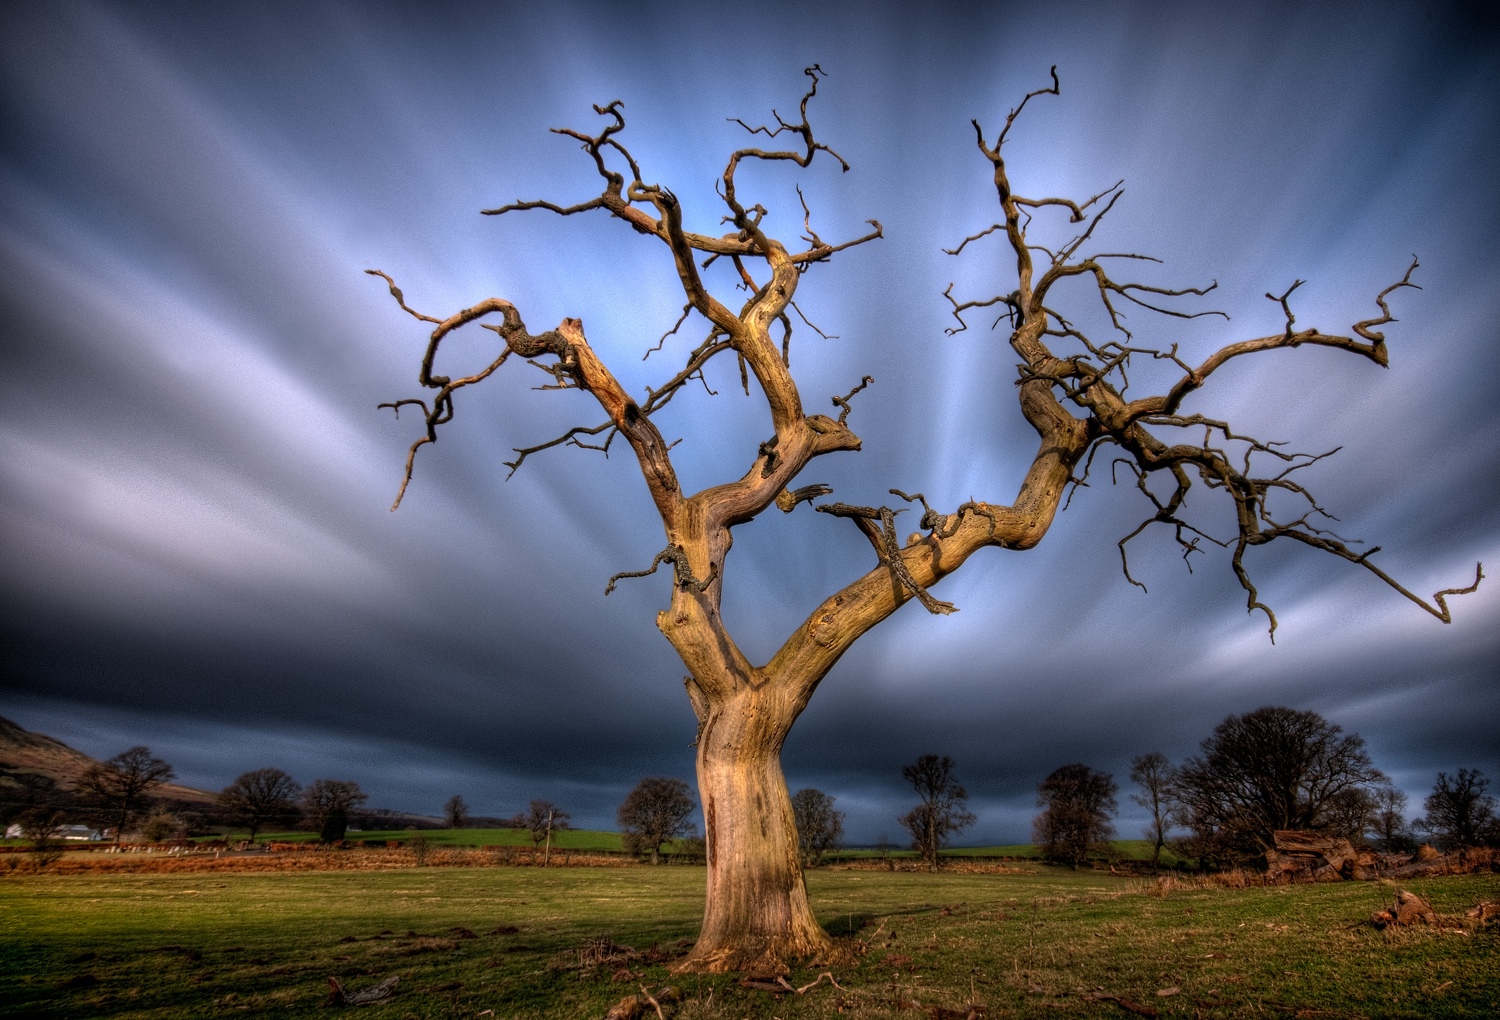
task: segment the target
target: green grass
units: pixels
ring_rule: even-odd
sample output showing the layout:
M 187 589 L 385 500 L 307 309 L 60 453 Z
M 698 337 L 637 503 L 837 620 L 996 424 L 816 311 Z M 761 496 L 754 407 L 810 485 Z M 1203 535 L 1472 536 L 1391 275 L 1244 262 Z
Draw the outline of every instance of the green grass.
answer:
M 404 841 L 421 834 L 435 847 L 533 846 L 529 829 L 489 829 L 371 830 L 349 832 L 346 837 L 350 842 L 363 840 L 368 843 L 383 843 L 387 841 Z M 589 830 L 559 829 L 552 833 L 552 846 L 556 849 L 622 851 L 621 836 L 614 832 Z M 256 841 L 312 842 L 318 840 L 319 834 L 305 831 L 259 832 Z M 204 839 L 227 838 L 232 840 L 246 838 L 246 830 L 232 830 L 223 837 L 204 837 Z
M 1010 844 L 972 847 L 955 847 L 944 849 L 940 855 L 946 858 L 1018 858 L 1026 860 L 1040 860 L 1042 855 L 1038 847 L 1032 844 Z M 1153 843 L 1146 840 L 1115 840 L 1112 844 L 1115 855 L 1125 861 L 1151 861 Z M 869 848 L 852 848 L 835 851 L 829 856 L 834 859 L 858 860 L 881 857 L 882 851 Z M 913 850 L 891 848 L 883 853 L 887 856 L 900 859 L 914 858 L 918 855 Z M 1179 861 L 1168 848 L 1162 848 L 1161 861 L 1164 866 L 1171 866 Z
M 1040 859 L 1040 853 L 1035 845 L 1029 844 L 1016 844 L 979 847 L 969 847 L 953 848 L 943 851 L 943 856 L 962 857 L 1016 857 L 1030 859 Z
M 1130 1017 L 1118 1005 L 1084 998 L 1098 990 L 1158 1010 L 1162 1017 L 1488 1017 L 1500 1014 L 1500 933 L 1425 928 L 1382 933 L 1360 922 L 1394 892 L 1386 885 L 1355 883 L 1263 889 L 1193 889 L 1149 896 L 1151 881 L 1022 864 L 1023 874 L 988 875 L 813 869 L 806 878 L 818 916 L 835 936 L 864 953 L 859 964 L 833 968 L 843 992 L 824 984 L 802 996 L 775 996 L 724 977 L 670 978 L 666 962 L 631 962 L 579 970 L 577 950 L 594 938 L 675 955 L 696 934 L 704 874 L 700 867 L 414 869 L 376 872 L 200 873 L 92 876 L 10 875 L 0 880 L 0 1016 L 162 1018 L 224 1016 L 322 1017 L 329 974 L 356 990 L 395 973 L 403 980 L 396 997 L 360 1012 L 368 1020 L 476 1016 L 489 1009 L 498 1020 L 594 1020 L 639 985 L 677 984 L 684 996 L 674 1020 L 941 1017 L 973 998 L 987 1006 L 987 1016 Z M 1407 885 L 1448 915 L 1500 894 L 1500 875 L 1415 880 Z M 817 976 L 808 970 L 791 977 L 799 985 Z
M 1030 859 L 1041 859 L 1041 853 L 1038 847 L 1032 844 L 1015 844 L 997 846 L 956 848 L 944 851 L 944 856 L 1015 857 Z M 1114 854 L 1121 860 L 1150 862 L 1154 845 L 1149 840 L 1115 840 L 1111 842 Z M 1160 858 L 1162 865 L 1171 866 L 1179 861 L 1168 847 L 1163 847 Z
M 435 847 L 532 846 L 529 830 L 490 828 L 486 829 L 439 829 L 419 830 L 422 835 Z M 620 833 L 607 831 L 567 829 L 553 831 L 553 848 L 573 850 L 623 851 Z M 978 847 L 956 847 L 943 850 L 943 857 L 1007 857 L 1037 860 L 1042 855 L 1032 843 Z M 833 860 L 859 860 L 887 856 L 899 859 L 915 858 L 916 852 L 893 846 L 884 851 L 863 847 L 836 850 L 828 856 Z M 406 840 L 418 834 L 417 829 L 352 831 L 348 833 L 347 840 L 374 843 Z M 1145 840 L 1115 840 L 1112 845 L 1118 858 L 1134 861 L 1150 861 L 1152 844 Z M 258 842 L 314 842 L 319 838 L 317 833 L 298 830 L 257 833 Z M 235 840 L 247 837 L 247 830 L 229 830 L 222 836 L 199 837 L 200 842 L 221 838 Z M 1163 849 L 1162 864 L 1170 866 L 1177 860 L 1169 849 Z M 24 840 L 0 841 L 0 845 L 25 846 Z

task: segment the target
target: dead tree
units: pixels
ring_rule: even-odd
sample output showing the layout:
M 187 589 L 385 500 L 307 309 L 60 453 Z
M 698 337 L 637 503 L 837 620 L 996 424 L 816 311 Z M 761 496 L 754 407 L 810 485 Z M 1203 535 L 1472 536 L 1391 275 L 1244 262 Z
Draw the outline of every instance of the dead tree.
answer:
M 175 773 L 169 764 L 153 755 L 147 746 L 135 746 L 103 763 L 92 765 L 80 780 L 81 788 L 104 805 L 114 820 L 115 844 L 121 843 L 127 823 L 146 798 L 150 791 L 174 778 Z
M 253 843 L 259 830 L 269 820 L 294 814 L 296 802 L 303 789 L 290 775 L 277 768 L 264 768 L 242 774 L 219 794 L 219 803 L 244 822 L 248 828 L 248 840 Z
M 1087 861 L 1091 852 L 1110 852 L 1109 841 L 1115 831 L 1110 821 L 1117 809 L 1117 787 L 1111 774 L 1096 771 L 1080 762 L 1055 769 L 1037 787 L 1037 805 L 1044 810 L 1033 819 L 1033 839 L 1048 859 L 1068 863 L 1074 870 Z
M 954 775 L 955 763 L 949 756 L 921 755 L 916 762 L 902 768 L 903 775 L 919 795 L 919 802 L 912 810 L 897 820 L 912 837 L 911 848 L 917 851 L 929 871 L 936 872 L 941 867 L 940 852 L 950 838 L 978 820 L 967 808 L 968 793 Z
M 694 807 L 687 784 L 679 779 L 667 777 L 645 777 L 633 788 L 618 808 L 617 821 L 620 826 L 624 848 L 631 853 L 650 853 L 652 865 L 659 865 L 661 845 L 671 840 L 692 834 L 693 827 L 689 819 Z
M 1131 781 L 1137 784 L 1140 792 L 1130 795 L 1131 800 L 1149 812 L 1150 821 L 1142 832 L 1154 847 L 1151 862 L 1153 873 L 1159 871 L 1161 852 L 1167 841 L 1167 835 L 1177 822 L 1175 815 L 1174 787 L 1176 779 L 1176 771 L 1165 756 L 1159 752 L 1150 752 L 1132 759 Z
M 795 293 L 809 267 L 882 236 L 880 223 L 852 240 L 827 241 L 814 230 L 804 201 L 801 242 L 787 243 L 763 230 L 764 207 L 740 195 L 736 173 L 748 160 L 808 166 L 821 155 L 848 165 L 815 134 L 807 113 L 823 74 L 815 65 L 797 116 L 745 130 L 768 145 L 731 152 L 718 183 L 725 232 L 697 233 L 687 223 L 707 217 L 649 178 L 620 139 L 626 123 L 621 101 L 594 107 L 604 124 L 597 132 L 555 129 L 578 142 L 604 184 L 599 194 L 571 204 L 523 200 L 485 211 L 493 216 L 538 209 L 564 216 L 603 212 L 664 245 L 686 300 L 672 336 L 696 313 L 707 330 L 664 381 L 639 400 L 627 393 L 589 343 L 581 320 L 566 317 L 556 328 L 533 335 L 512 302 L 495 296 L 441 319 L 411 309 L 391 277 L 375 269 L 403 310 L 432 327 L 418 377 L 431 399 L 401 399 L 382 407 L 419 409 L 425 426 L 409 450 L 399 503 L 419 452 L 454 417 L 457 391 L 485 380 L 514 355 L 548 372 L 551 388 L 584 390 L 598 400 L 605 420 L 576 426 L 550 441 L 519 449 L 507 465 L 513 473 L 532 455 L 563 445 L 605 449 L 622 436 L 636 458 L 665 533 L 665 544 L 646 570 L 617 574 L 605 587 L 670 566 L 670 600 L 656 624 L 687 666 L 686 690 L 698 718 L 697 773 L 706 826 L 707 892 L 703 927 L 685 969 L 780 972 L 790 959 L 827 956 L 833 945 L 807 904 L 790 801 L 778 757 L 785 737 L 822 679 L 857 639 L 913 598 L 938 615 L 954 611 L 930 590 L 981 548 L 1029 549 L 1043 538 L 1069 489 L 1086 481 L 1090 454 L 1109 444 L 1118 451 L 1116 466 L 1151 501 L 1151 514 L 1120 546 L 1155 522 L 1171 527 L 1187 555 L 1206 543 L 1225 546 L 1251 608 L 1276 621 L 1251 582 L 1243 557 L 1249 548 L 1288 538 L 1359 565 L 1446 623 L 1446 596 L 1469 588 L 1440 591 L 1430 604 L 1405 588 L 1324 526 L 1329 519 L 1295 473 L 1318 460 L 1236 432 L 1229 423 L 1182 410 L 1183 402 L 1232 359 L 1307 344 L 1335 347 L 1385 366 L 1386 297 L 1411 283 L 1416 264 L 1375 298 L 1381 315 L 1356 324 L 1351 338 L 1298 327 L 1291 303 L 1296 283 L 1274 298 L 1286 316 L 1284 330 L 1233 343 L 1192 365 L 1174 349 L 1145 348 L 1125 330 L 1119 310 L 1125 303 L 1187 319 L 1174 301 L 1212 288 L 1169 289 L 1118 280 L 1112 268 L 1142 256 L 1085 253 L 1096 228 L 1122 195 L 1119 184 L 1081 203 L 1063 198 L 1026 198 L 1013 193 L 1001 148 L 1016 117 L 1037 96 L 1058 93 L 1058 81 L 1023 98 L 992 143 L 975 121 L 979 150 L 992 170 L 1001 219 L 954 248 L 954 253 L 994 232 L 1008 244 L 1015 275 L 996 296 L 962 300 L 947 292 L 960 331 L 973 310 L 999 309 L 1019 361 L 1019 406 L 1041 441 L 1019 491 L 1009 503 L 972 500 L 948 511 L 891 488 L 901 504 L 873 507 L 823 502 L 816 510 L 851 521 L 870 541 L 876 563 L 821 603 L 762 665 L 747 660 L 719 615 L 732 531 L 773 506 L 786 513 L 831 494 L 825 485 L 796 483 L 817 457 L 862 447 L 849 419 L 868 376 L 831 400 L 835 414 L 808 413 L 789 367 Z M 766 399 L 772 435 L 747 455 L 743 473 L 695 493 L 684 492 L 653 416 L 722 355 L 736 359 L 747 391 L 752 377 Z M 455 378 L 437 371 L 439 345 L 456 329 L 487 316 L 502 343 L 492 362 L 474 374 Z M 1056 310 L 1055 286 L 1076 276 L 1090 279 L 1116 330 L 1113 339 L 1095 342 Z M 1233 503 L 1237 531 L 1217 539 L 1185 517 L 1185 499 L 1195 479 Z M 1126 374 L 1132 359 L 1165 359 L 1181 372 L 1165 394 L 1129 399 Z M 1060 214 L 1081 225 L 1076 238 L 1052 251 L 1027 242 L 1031 216 Z M 903 542 L 894 523 L 904 504 L 919 504 L 921 532 Z M 749 295 L 733 301 L 716 296 L 727 282 Z M 1166 478 L 1171 492 L 1159 495 L 1147 483 Z M 1274 464 L 1271 474 L 1252 471 L 1251 462 Z

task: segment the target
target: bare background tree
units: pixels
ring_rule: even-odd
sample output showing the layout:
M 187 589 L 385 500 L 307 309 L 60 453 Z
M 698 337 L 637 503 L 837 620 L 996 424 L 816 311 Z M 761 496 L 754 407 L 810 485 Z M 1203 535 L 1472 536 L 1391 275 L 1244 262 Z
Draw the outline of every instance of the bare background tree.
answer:
M 162 807 L 158 807 L 149 814 L 141 825 L 140 831 L 146 841 L 154 843 L 170 840 L 184 840 L 187 835 L 187 823 L 180 816 Z
M 469 818 L 469 809 L 461 795 L 455 794 L 444 803 L 444 816 L 447 827 L 451 829 L 463 828 Z
M 1374 766 L 1358 734 L 1341 735 L 1342 729 L 1313 712 L 1267 706 L 1243 716 L 1228 716 L 1201 745 L 1202 753 L 1180 766 L 1176 788 L 1184 810 L 1184 823 L 1194 830 L 1195 856 L 1252 857 L 1273 847 L 1276 830 L 1320 830 L 1359 839 L 1370 807 L 1369 792 L 1388 784 L 1385 776 Z
M 1149 812 L 1150 821 L 1142 832 L 1152 843 L 1152 871 L 1159 871 L 1161 854 L 1175 820 L 1173 792 L 1176 773 L 1166 756 L 1159 752 L 1151 752 L 1133 759 L 1130 780 L 1139 787 L 1139 792 L 1131 795 L 1131 800 Z
M 976 120 L 976 139 L 993 181 L 1001 219 L 958 243 L 953 255 L 992 235 L 1003 240 L 1002 279 L 990 296 L 963 298 L 946 291 L 959 332 L 972 311 L 999 312 L 1019 361 L 1020 410 L 1038 435 L 1038 449 L 1011 503 L 970 500 L 948 511 L 892 487 L 897 506 L 818 503 L 817 511 L 851 522 L 869 542 L 876 564 L 820 603 L 763 664 L 755 665 L 736 643 L 720 612 L 732 531 L 773 506 L 786 513 L 831 495 L 824 483 L 793 485 L 816 457 L 862 448 L 850 422 L 854 399 L 873 379 L 849 379 L 847 392 L 831 395 L 836 415 L 808 414 L 790 370 L 796 290 L 811 267 L 881 236 L 882 226 L 843 241 L 823 240 L 803 199 L 800 243 L 790 245 L 766 233 L 766 207 L 741 195 L 738 170 L 750 163 L 811 165 L 821 152 L 847 170 L 849 165 L 814 134 L 807 111 L 823 75 L 814 65 L 796 117 L 744 128 L 754 138 L 791 140 L 788 149 L 744 147 L 730 154 L 720 177 L 718 213 L 686 208 L 670 188 L 650 181 L 623 142 L 624 108 L 620 101 L 594 107 L 604 124 L 596 132 L 556 129 L 579 143 L 603 184 L 600 194 L 575 202 L 519 201 L 485 211 L 493 216 L 540 209 L 563 217 L 599 211 L 662 244 L 685 298 L 682 315 L 650 351 L 661 351 L 691 318 L 701 337 L 640 401 L 630 396 L 591 345 L 578 318 L 533 335 L 513 302 L 496 296 L 442 318 L 413 310 L 391 277 L 375 269 L 403 310 L 431 327 L 418 378 L 432 399 L 400 399 L 383 406 L 420 411 L 424 428 L 409 450 L 398 505 L 412 477 L 416 456 L 454 418 L 456 393 L 499 371 L 513 354 L 547 374 L 545 389 L 579 390 L 594 397 L 605 417 L 515 452 L 512 473 L 532 456 L 563 445 L 606 450 L 620 437 L 630 446 L 662 524 L 666 544 L 644 569 L 616 574 L 606 587 L 669 567 L 670 601 L 656 622 L 687 668 L 686 690 L 699 722 L 697 775 L 704 812 L 708 873 L 703 927 L 683 969 L 783 973 L 790 958 L 827 958 L 835 947 L 810 910 L 800 872 L 793 812 L 778 758 L 787 735 L 825 675 L 859 637 L 913 599 L 934 615 L 956 610 L 930 590 L 982 548 L 1030 549 L 1044 537 L 1070 488 L 1086 485 L 1094 452 L 1114 447 L 1112 474 L 1133 482 L 1151 507 L 1145 520 L 1119 542 L 1124 567 L 1127 543 L 1153 524 L 1164 524 L 1186 557 L 1222 546 L 1253 612 L 1263 613 L 1273 636 L 1277 620 L 1251 580 L 1244 554 L 1285 537 L 1363 568 L 1443 622 L 1451 620 L 1445 597 L 1477 586 L 1438 592 L 1429 604 L 1325 526 L 1331 519 L 1295 474 L 1327 455 L 1295 453 L 1194 409 L 1216 371 L 1239 357 L 1311 345 L 1344 351 L 1383 366 L 1389 361 L 1381 326 L 1393 320 L 1385 298 L 1412 283 L 1416 263 L 1375 297 L 1380 315 L 1355 324 L 1349 337 L 1297 326 L 1291 300 L 1300 280 L 1269 296 L 1285 317 L 1283 330 L 1232 343 L 1192 364 L 1172 345 L 1147 346 L 1124 325 L 1127 309 L 1183 319 L 1219 313 L 1182 310 L 1180 300 L 1209 293 L 1213 284 L 1174 288 L 1120 279 L 1112 267 L 1154 261 L 1136 253 L 1086 250 L 1101 221 L 1122 197 L 1118 183 L 1082 201 L 1016 195 L 1002 151 L 1012 124 L 1033 98 L 1059 93 L 1059 80 L 1024 97 L 991 143 Z M 654 416 L 720 356 L 732 357 L 747 395 L 753 380 L 764 397 L 771 434 L 724 479 L 694 494 L 685 492 Z M 495 314 L 499 353 L 468 375 L 450 376 L 436 369 L 440 345 L 457 328 Z M 1223 537 L 1187 513 L 1194 478 L 1228 507 L 1233 530 Z M 1131 367 L 1156 364 L 1175 376 L 1159 395 L 1128 399 Z M 1061 214 L 1078 232 L 1059 241 L 1029 237 L 1035 216 L 1049 223 Z M 1096 316 L 1060 312 L 1069 289 L 1097 296 Z M 894 518 L 917 505 L 919 530 L 901 539 Z M 1084 330 L 1091 317 L 1101 319 L 1110 338 L 1091 339 Z M 743 298 L 720 299 L 725 287 L 740 289 Z M 690 219 L 718 232 L 695 232 Z
M 174 777 L 174 771 L 168 763 L 154 756 L 148 747 L 136 746 L 88 770 L 80 783 L 81 788 L 101 803 L 110 815 L 115 832 L 115 843 L 119 843 L 131 817 L 144 803 L 149 792 Z
M 325 843 L 340 842 L 345 836 L 353 809 L 367 800 L 367 796 L 355 782 L 324 779 L 319 779 L 310 784 L 302 793 L 301 804 L 309 827 L 319 832 L 321 841 Z
M 1111 820 L 1117 808 L 1117 786 L 1111 774 L 1096 771 L 1081 763 L 1059 767 L 1042 780 L 1038 787 L 1037 805 L 1043 808 L 1033 822 L 1033 837 L 1046 858 L 1068 864 L 1076 870 L 1093 853 L 1108 855 L 1110 851 L 1108 841 L 1115 833 Z
M 804 866 L 815 866 L 821 864 L 824 853 L 841 846 L 844 815 L 832 807 L 836 798 L 813 788 L 804 788 L 792 795 L 792 804 Z
M 898 820 L 912 838 L 911 847 L 917 851 L 930 871 L 938 871 L 940 864 L 940 852 L 951 837 L 971 826 L 977 817 L 967 809 L 967 791 L 957 781 L 954 762 L 949 756 L 922 755 L 915 763 L 903 767 L 902 773 L 920 797 L 918 805 Z
M 57 860 L 63 853 L 63 844 L 56 836 L 56 831 L 66 817 L 61 809 L 44 806 L 34 806 L 16 815 L 16 822 L 20 827 L 22 836 L 30 845 L 29 858 L 37 868 L 44 868 Z
M 529 831 L 535 849 L 546 844 L 549 854 L 552 831 L 569 828 L 570 814 L 549 801 L 538 799 L 530 802 L 521 827 Z
M 41 823 L 36 820 L 57 816 L 59 825 L 74 807 L 72 792 L 59 785 L 53 778 L 36 773 L 0 769 L 0 776 L 8 781 L 0 788 L 0 824 L 8 825 L 13 822 L 24 828 Z
M 625 849 L 632 853 L 650 853 L 652 865 L 658 864 L 661 845 L 673 839 L 692 834 L 693 828 L 690 819 L 694 806 L 687 784 L 679 779 L 664 777 L 646 777 L 633 788 L 619 807 L 617 814 Z
M 1418 827 L 1429 834 L 1445 849 L 1467 846 L 1500 843 L 1500 827 L 1494 813 L 1495 799 L 1486 792 L 1489 781 L 1480 770 L 1461 768 L 1453 775 L 1440 771 L 1432 791 L 1424 802 L 1425 816 L 1418 823 Z
M 1371 820 L 1370 831 L 1376 846 L 1384 852 L 1409 852 L 1416 846 L 1406 814 L 1408 799 L 1404 792 L 1391 785 L 1379 787 L 1374 793 L 1374 812 Z
M 1324 827 L 1327 831 L 1343 836 L 1356 844 L 1365 838 L 1375 826 L 1378 812 L 1378 794 L 1380 790 L 1389 786 L 1389 779 L 1367 785 L 1353 787 L 1340 792 L 1330 798 Z
M 265 768 L 241 774 L 219 794 L 219 804 L 249 828 L 248 839 L 253 842 L 262 825 L 268 821 L 288 818 L 295 813 L 297 800 L 302 791 L 301 786 L 283 770 L 275 768 Z

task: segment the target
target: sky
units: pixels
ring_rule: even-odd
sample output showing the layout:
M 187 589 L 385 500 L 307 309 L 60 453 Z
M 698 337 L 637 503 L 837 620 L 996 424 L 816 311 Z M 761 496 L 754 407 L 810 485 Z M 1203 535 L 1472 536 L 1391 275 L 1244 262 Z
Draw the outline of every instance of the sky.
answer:
M 258 4 L 48 3 L 0 7 L 0 714 L 101 758 L 146 743 L 189 784 L 214 791 L 255 767 L 358 782 L 377 805 L 433 815 L 456 792 L 479 814 L 508 814 L 541 797 L 600 829 L 641 776 L 692 777 L 694 722 L 675 655 L 653 624 L 669 593 L 662 575 L 603 590 L 610 575 L 648 565 L 663 537 L 632 456 L 551 449 L 508 478 L 510 453 L 601 417 L 586 395 L 532 389 L 548 379 L 521 363 L 460 394 L 456 418 L 421 456 L 404 505 L 389 511 L 418 422 L 375 405 L 413 395 L 425 335 L 365 269 L 390 272 L 414 308 L 440 317 L 493 295 L 514 301 L 534 331 L 581 317 L 594 347 L 633 393 L 660 383 L 706 330 L 697 318 L 644 361 L 683 304 L 665 249 L 602 215 L 478 214 L 521 197 L 576 202 L 599 193 L 589 158 L 550 127 L 598 128 L 591 105 L 621 99 L 641 172 L 679 195 L 690 230 L 722 231 L 713 182 L 750 125 L 795 111 L 812 63 L 828 73 L 809 111 L 817 136 L 850 162 L 746 167 L 738 184 L 789 244 L 802 232 L 799 184 L 823 238 L 854 238 L 880 219 L 885 237 L 811 268 L 797 303 L 833 340 L 798 325 L 791 358 L 809 414 L 871 374 L 850 418 L 864 452 L 823 458 L 803 474 L 849 503 L 880 504 L 896 486 L 950 510 L 969 498 L 1010 503 L 1036 444 L 1015 403 L 1013 356 L 988 318 L 953 336 L 943 289 L 981 298 L 1013 287 L 994 237 L 954 259 L 941 251 L 996 220 L 995 192 L 969 120 L 989 130 L 1057 64 L 1062 94 L 1032 101 L 1005 147 L 1018 193 L 1085 198 L 1124 178 L 1126 194 L 1094 235 L 1100 250 L 1150 253 L 1142 281 L 1219 288 L 1200 303 L 1230 318 L 1130 317 L 1137 341 L 1201 357 L 1221 344 L 1282 329 L 1276 294 L 1298 280 L 1297 323 L 1346 334 L 1417 254 L 1416 289 L 1391 295 L 1390 370 L 1330 349 L 1279 351 L 1220 371 L 1193 408 L 1306 452 L 1343 449 L 1304 474 L 1347 537 L 1382 546 L 1377 561 L 1420 594 L 1470 583 L 1478 560 L 1500 569 L 1500 415 L 1496 409 L 1500 139 L 1500 51 L 1495 20 L 1459 6 L 1073 4 L 876 5 Z M 953 756 L 978 821 L 961 843 L 1026 840 L 1039 779 L 1071 761 L 1112 772 L 1121 785 L 1120 835 L 1134 837 L 1145 819 L 1128 800 L 1130 759 L 1153 750 L 1183 761 L 1225 716 L 1273 704 L 1314 711 L 1364 739 L 1374 760 L 1419 805 L 1439 770 L 1479 767 L 1500 783 L 1500 594 L 1495 580 L 1459 600 L 1446 627 L 1358 568 L 1284 542 L 1246 558 L 1281 623 L 1273 645 L 1220 554 L 1197 557 L 1190 574 L 1167 534 L 1136 540 L 1128 584 L 1115 543 L 1147 515 L 1141 494 L 1110 482 L 1104 460 L 1034 551 L 983 551 L 933 592 L 962 610 L 938 619 L 912 603 L 863 639 L 824 681 L 783 752 L 788 784 L 832 793 L 854 844 L 901 837 L 896 818 L 914 802 L 899 770 L 924 752 Z M 726 569 L 724 616 L 750 658 L 762 662 L 820 600 L 874 566 L 855 528 L 805 509 L 739 527 Z M 762 397 L 742 393 L 730 363 L 658 417 L 688 491 L 741 475 L 770 431 Z M 488 362 L 498 338 L 471 326 L 444 350 L 453 370 Z M 1222 535 L 1225 510 L 1199 486 L 1189 506 Z M 1087 322 L 1090 294 L 1081 287 L 1058 298 Z M 726 304 L 737 292 L 717 269 L 707 279 Z M 1132 394 L 1167 378 L 1142 364 Z

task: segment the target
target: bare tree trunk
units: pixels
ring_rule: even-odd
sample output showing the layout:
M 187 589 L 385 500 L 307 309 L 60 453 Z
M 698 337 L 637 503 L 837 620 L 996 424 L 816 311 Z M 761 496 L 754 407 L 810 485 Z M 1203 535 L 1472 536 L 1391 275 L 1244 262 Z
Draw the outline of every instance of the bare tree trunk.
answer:
M 552 831 L 553 813 L 553 809 L 548 810 L 543 867 L 549 866 L 550 860 L 550 844 Z
M 811 912 L 803 878 L 793 810 L 780 763 L 781 748 L 796 713 L 766 687 L 745 689 L 709 708 L 698 741 L 697 772 L 704 813 L 707 856 L 707 892 L 702 930 L 693 951 L 678 969 L 700 971 L 735 971 L 768 976 L 787 973 L 789 960 L 828 959 L 835 946 Z

